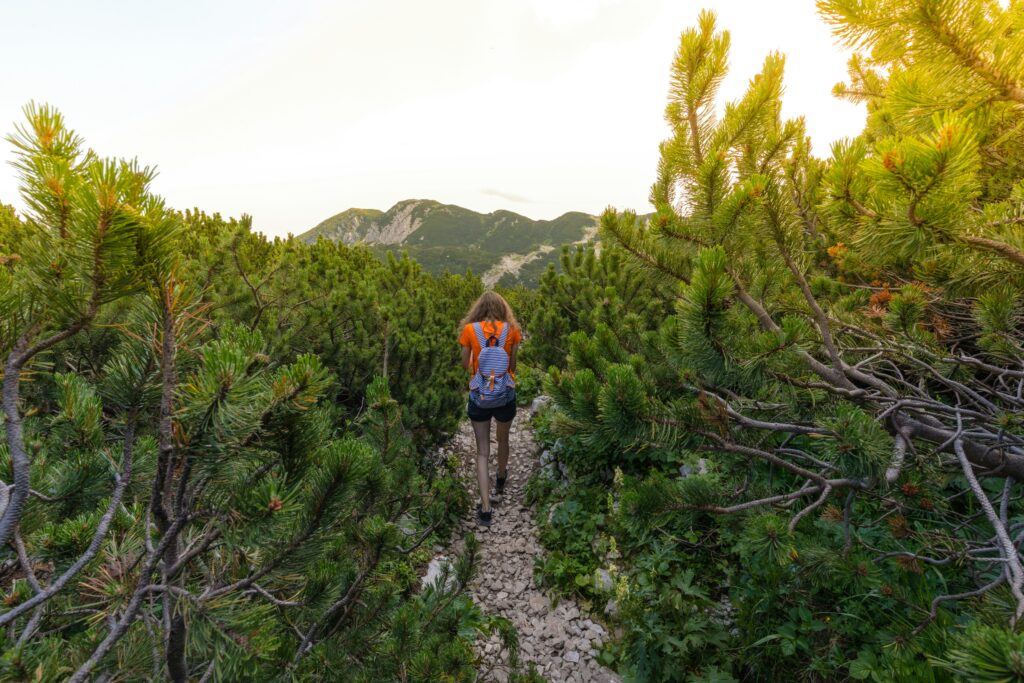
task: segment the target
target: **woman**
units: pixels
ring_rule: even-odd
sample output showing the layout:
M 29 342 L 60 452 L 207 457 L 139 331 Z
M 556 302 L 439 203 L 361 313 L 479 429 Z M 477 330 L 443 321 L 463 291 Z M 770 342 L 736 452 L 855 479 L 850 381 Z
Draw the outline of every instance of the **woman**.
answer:
M 477 506 L 479 525 L 491 526 L 488 465 L 490 452 L 490 420 L 495 419 L 498 448 L 498 463 L 494 493 L 501 497 L 506 480 L 509 451 L 509 433 L 516 411 L 514 380 L 518 347 L 522 339 L 522 334 L 511 308 L 504 298 L 495 292 L 487 291 L 479 297 L 461 323 L 462 329 L 459 341 L 462 347 L 462 365 L 472 371 L 467 412 L 473 427 L 477 444 L 477 475 L 481 501 Z M 484 368 L 481 373 L 481 352 Z

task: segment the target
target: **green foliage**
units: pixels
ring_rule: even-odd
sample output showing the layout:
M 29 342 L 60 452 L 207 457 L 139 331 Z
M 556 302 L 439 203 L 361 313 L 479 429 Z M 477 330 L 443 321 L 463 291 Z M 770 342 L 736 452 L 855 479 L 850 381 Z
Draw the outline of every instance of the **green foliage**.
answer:
M 1019 437 L 1019 401 L 1000 387 L 1022 364 L 1020 306 L 1024 257 L 1020 202 L 1022 67 L 1019 33 L 1021 6 L 982 2 L 819 2 L 839 37 L 855 49 L 849 84 L 836 92 L 868 105 L 865 133 L 835 145 L 830 159 L 813 159 L 802 121 L 780 119 L 783 59 L 770 54 L 742 96 L 714 115 L 731 41 L 707 11 L 679 39 L 665 115 L 670 127 L 650 194 L 656 213 L 640 222 L 633 213 L 610 210 L 601 218 L 602 255 L 585 254 L 544 279 L 530 311 L 531 331 L 542 336 L 529 355 L 549 372 L 545 387 L 557 408 L 544 416 L 537 433 L 557 467 L 533 485 L 534 496 L 552 513 L 542 537 L 549 554 L 541 566 L 544 579 L 601 607 L 624 634 L 604 655 L 635 680 L 1016 680 L 1020 598 L 997 586 L 1000 569 L 974 561 L 974 549 L 984 547 L 1015 567 L 1021 554 L 991 549 L 999 525 L 1016 529 L 1024 512 L 1013 494 L 1024 470 L 1007 475 L 983 463 L 982 450 Z M 986 444 L 965 457 L 976 488 L 950 445 L 969 430 Z M 601 595 L 578 575 L 614 569 L 616 577 Z M 623 296 L 627 277 L 640 288 L 636 296 Z M 562 509 L 572 511 L 571 525 L 557 523 Z
M 460 275 L 429 276 L 411 259 L 389 257 L 381 263 L 363 246 L 352 247 L 324 240 L 308 245 L 295 240 L 271 240 L 250 230 L 250 220 L 228 221 L 196 211 L 183 215 L 185 267 L 192 281 L 208 283 L 201 300 L 212 309 L 214 322 L 239 321 L 273 340 L 272 355 L 286 359 L 309 353 L 319 356 L 336 378 L 333 399 L 354 417 L 366 401 L 364 390 L 375 374 L 387 373 L 396 397 L 412 417 L 418 443 L 431 444 L 453 430 L 464 399 L 464 371 L 459 367 L 456 322 L 480 291 L 479 281 Z
M 1020 144 L 1020 46 L 1012 27 L 1019 21 L 1020 7 L 981 2 L 892 2 L 867 4 L 830 0 L 821 6 L 841 40 L 860 49 L 850 62 L 851 83 L 836 85 L 836 95 L 868 104 L 869 116 L 865 131 L 843 175 L 850 179 L 857 168 L 865 171 L 855 187 L 845 183 L 832 185 L 849 238 L 884 262 L 881 244 L 891 257 L 924 261 L 917 266 L 949 286 L 992 285 L 1012 281 L 1019 288 L 1022 240 L 1019 199 L 1014 199 L 1023 157 Z
M 979 625 L 972 625 L 961 635 L 951 649 L 944 656 L 932 658 L 935 664 L 954 672 L 965 680 L 996 683 L 997 682 L 1024 681 L 1024 635 L 1009 633 L 1003 629 Z
M 661 320 L 669 310 L 668 297 L 670 289 L 657 287 L 645 274 L 626 268 L 622 252 L 604 246 L 599 255 L 594 247 L 586 245 L 573 249 L 567 246 L 562 248 L 560 272 L 552 266 L 545 272 L 532 305 L 523 312 L 522 321 L 530 337 L 530 344 L 524 345 L 523 362 L 542 369 L 561 364 L 568 351 L 568 337 L 576 331 L 594 337 L 599 324 L 603 323 L 626 337 L 626 344 L 632 346 L 641 343 L 634 331 L 645 329 Z M 655 286 L 656 294 L 648 291 Z
M 24 219 L 0 205 L 0 348 L 5 358 L 5 434 L 0 453 L 0 476 L 34 492 L 16 508 L 4 498 L 0 515 L 16 516 L 17 535 L 0 552 L 0 613 L 5 641 L 0 680 L 50 680 L 116 677 L 120 680 L 322 680 L 339 676 L 355 681 L 474 681 L 478 674 L 473 642 L 481 634 L 498 633 L 511 661 L 510 680 L 533 683 L 543 679 L 519 662 L 517 634 L 509 621 L 484 615 L 466 593 L 476 567 L 478 543 L 468 534 L 463 552 L 434 584 L 421 588 L 420 570 L 469 507 L 469 494 L 448 468 L 423 457 L 427 448 L 451 434 L 463 407 L 465 375 L 458 363 L 455 323 L 481 288 L 478 279 L 448 275 L 433 278 L 408 258 L 378 260 L 367 248 L 266 238 L 250 230 L 250 221 L 171 211 L 147 190 L 154 172 L 133 162 L 101 159 L 88 151 L 52 107 L 29 105 L 26 123 L 11 137 L 28 212 Z
M 593 574 L 597 566 L 593 556 L 592 543 L 606 527 L 604 516 L 599 513 L 604 502 L 596 492 L 584 490 L 581 497 L 571 497 L 541 507 L 539 516 L 542 520 L 540 538 L 545 546 L 558 549 L 547 554 L 538 569 L 546 584 L 557 592 L 567 595 L 580 595 L 591 601 L 599 599 L 600 595 L 594 588 Z

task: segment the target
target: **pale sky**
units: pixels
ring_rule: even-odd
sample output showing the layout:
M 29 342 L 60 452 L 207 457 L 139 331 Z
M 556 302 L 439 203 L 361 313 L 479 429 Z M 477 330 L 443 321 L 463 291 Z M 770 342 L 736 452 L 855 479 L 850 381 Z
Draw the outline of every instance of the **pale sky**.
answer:
M 177 209 L 196 207 L 225 215 L 253 214 L 255 228 L 272 235 L 301 232 L 349 206 L 386 209 L 402 198 L 430 198 L 484 212 L 501 208 L 548 220 L 573 209 L 597 214 L 607 206 L 646 211 L 661 140 L 669 133 L 663 118 L 670 64 L 682 30 L 694 24 L 700 8 L 716 9 L 720 27 L 732 32 L 731 72 L 721 91 L 724 99 L 737 99 L 771 50 L 787 54 L 783 116 L 805 115 L 816 154 L 827 155 L 831 141 L 860 132 L 864 110 L 830 96 L 832 85 L 846 78 L 846 58 L 809 0 L 361 0 L 301 2 L 179 0 L 173 3 L 0 0 L 0 132 L 7 135 L 29 99 L 54 104 L 91 147 L 103 155 L 136 157 L 160 170 L 153 188 Z M 0 201 L 21 207 L 13 168 L 0 165 Z M 10 145 L 0 141 L 0 160 L 10 161 Z

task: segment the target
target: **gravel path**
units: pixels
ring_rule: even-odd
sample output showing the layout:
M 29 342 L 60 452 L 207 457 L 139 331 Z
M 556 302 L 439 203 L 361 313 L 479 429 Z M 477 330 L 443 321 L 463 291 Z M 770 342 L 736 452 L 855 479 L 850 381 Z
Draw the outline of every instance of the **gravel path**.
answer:
M 552 683 L 571 682 L 619 683 L 620 679 L 615 673 L 599 664 L 594 658 L 607 634 L 605 628 L 583 614 L 576 604 L 563 598 L 552 608 L 552 599 L 535 585 L 533 576 L 534 560 L 542 552 L 531 510 L 524 502 L 526 481 L 539 464 L 528 412 L 521 410 L 511 430 L 508 480 L 501 501 L 492 496 L 493 522 L 490 528 L 476 526 L 475 516 L 462 523 L 452 544 L 433 559 L 431 570 L 461 550 L 463 533 L 473 530 L 480 542 L 480 568 L 471 586 L 472 597 L 487 613 L 503 615 L 514 623 L 519 633 L 522 662 L 536 662 L 538 671 Z M 461 461 L 461 474 L 475 501 L 479 500 L 475 479 L 475 443 L 471 427 L 467 421 L 453 439 L 452 448 Z M 478 643 L 483 655 L 482 681 L 504 681 L 507 675 L 502 665 L 508 653 L 501 651 L 496 636 Z M 492 427 L 491 466 L 492 491 L 496 464 L 496 449 Z

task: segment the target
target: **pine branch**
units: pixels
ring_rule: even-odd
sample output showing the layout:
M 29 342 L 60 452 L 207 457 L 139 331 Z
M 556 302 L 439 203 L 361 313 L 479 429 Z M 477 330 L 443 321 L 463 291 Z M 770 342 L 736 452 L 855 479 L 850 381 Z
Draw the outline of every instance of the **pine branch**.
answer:
M 788 531 L 792 534 L 801 520 L 812 512 L 826 502 L 833 489 L 831 485 L 826 484 L 822 489 L 819 498 L 803 509 L 792 517 L 788 525 Z
M 941 604 L 945 602 L 957 601 L 980 597 L 1000 586 L 1006 579 L 1005 573 L 1000 572 L 998 576 L 992 581 L 977 589 L 956 594 L 942 595 L 937 596 L 932 600 L 929 612 L 928 617 L 911 632 L 911 637 L 917 636 L 930 624 L 938 617 L 938 609 Z
M 1013 102 L 1024 103 L 1024 84 L 1006 74 L 994 61 L 991 57 L 962 35 L 956 31 L 955 27 L 946 19 L 941 11 L 930 10 L 922 13 L 926 26 L 937 41 L 948 49 L 950 54 L 964 67 L 981 78 L 997 91 L 1001 97 Z
M 801 269 L 799 269 L 789 253 L 788 249 L 781 239 L 776 238 L 778 249 L 787 267 L 793 275 L 801 292 L 811 311 L 816 325 L 822 337 L 822 341 L 831 360 L 835 378 L 842 377 L 843 381 L 841 388 L 852 389 L 854 385 L 845 378 L 844 365 L 835 342 L 832 336 L 831 327 L 827 317 L 814 296 Z
M 298 662 L 303 657 L 315 646 L 326 624 L 332 624 L 336 629 L 338 624 L 350 610 L 351 605 L 364 581 L 376 567 L 382 549 L 376 548 L 366 566 L 354 579 L 343 596 L 329 607 L 321 618 L 317 619 L 305 634 L 296 651 L 294 662 Z
M 703 511 L 722 515 L 733 514 L 752 509 L 791 501 L 805 496 L 818 493 L 822 490 L 820 486 L 802 487 L 796 491 L 767 497 L 730 506 L 700 505 L 684 503 L 678 503 L 667 506 L 664 510 L 686 510 Z
M 4 366 L 2 398 L 5 421 L 5 428 L 13 473 L 14 488 L 0 516 L 0 548 L 6 544 L 20 520 L 31 486 L 30 460 L 25 450 L 20 410 L 18 405 L 19 399 L 21 373 L 27 362 L 35 356 L 72 337 L 84 329 L 94 318 L 98 309 L 99 291 L 94 291 L 85 315 L 74 322 L 68 327 L 34 344 L 30 344 L 31 336 L 35 332 L 31 328 L 17 340 Z
M 188 520 L 183 517 L 174 520 L 155 548 L 147 554 L 146 561 L 141 571 L 134 591 L 120 618 L 114 621 L 107 635 L 96 647 L 87 659 L 82 663 L 69 680 L 69 683 L 84 683 L 96 666 L 126 633 L 134 621 L 142 604 L 143 599 L 150 591 L 150 579 L 160 559 L 172 541 L 176 541 L 180 531 Z
M 954 449 L 964 474 L 976 498 L 981 505 L 989 522 L 995 531 L 1001 554 L 1005 561 L 1011 590 L 1017 602 L 1014 619 L 1014 624 L 1024 616 L 1024 567 L 1021 563 L 1020 555 L 1014 543 L 1010 538 L 1003 522 L 996 514 L 992 505 L 973 472 L 973 468 L 965 453 L 962 441 L 958 438 L 953 441 Z
M 45 589 L 38 589 L 35 595 L 10 610 L 0 615 L 0 627 L 4 626 L 29 610 L 48 601 L 63 589 L 97 554 L 121 502 L 124 492 L 131 480 L 136 423 L 136 415 L 129 415 L 124 438 L 121 474 L 116 475 L 116 484 L 109 503 L 96 528 L 85 552 Z
M 884 478 L 887 484 L 892 485 L 897 481 L 902 471 L 905 462 L 905 458 L 907 450 L 911 445 L 908 435 L 903 432 L 898 431 L 895 436 L 895 443 L 892 460 L 885 473 Z
M 1006 243 L 991 239 L 973 235 L 963 235 L 956 238 L 960 241 L 970 246 L 987 252 L 994 253 L 1020 266 L 1024 266 L 1024 252 Z
M 28 556 L 20 534 L 16 529 L 13 540 L 19 562 L 35 595 L 40 594 L 43 590 L 35 574 L 32 564 Z M 35 610 L 31 618 L 18 639 L 15 647 L 21 650 L 31 638 L 35 632 L 42 618 L 43 612 L 41 604 Z

